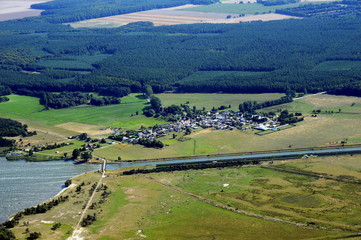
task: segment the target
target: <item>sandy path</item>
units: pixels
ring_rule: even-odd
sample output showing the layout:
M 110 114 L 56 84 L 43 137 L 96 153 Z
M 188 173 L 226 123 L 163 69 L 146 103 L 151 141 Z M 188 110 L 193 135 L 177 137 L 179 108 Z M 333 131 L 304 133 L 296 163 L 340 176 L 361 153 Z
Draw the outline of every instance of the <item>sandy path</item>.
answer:
M 105 171 L 103 171 L 101 176 L 90 198 L 89 199 L 87 204 L 83 211 L 77 224 L 74 231 L 73 230 L 72 236 L 67 239 L 70 240 L 81 240 L 84 238 L 80 236 L 82 235 L 83 229 L 79 227 L 84 217 L 86 212 L 90 206 L 95 195 L 97 191 L 95 190 L 98 189 L 102 181 L 102 180 L 105 176 Z M 105 161 L 104 159 L 103 161 Z

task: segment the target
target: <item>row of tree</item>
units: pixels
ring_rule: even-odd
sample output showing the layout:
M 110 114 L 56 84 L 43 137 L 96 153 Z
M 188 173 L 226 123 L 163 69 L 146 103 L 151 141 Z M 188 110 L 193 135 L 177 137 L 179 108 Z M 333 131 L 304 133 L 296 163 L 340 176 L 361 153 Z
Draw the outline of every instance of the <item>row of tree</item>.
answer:
M 290 102 L 294 101 L 293 100 L 292 96 L 288 95 L 283 97 L 282 97 L 279 99 L 266 101 L 262 103 L 258 103 L 255 101 L 247 101 L 240 104 L 239 107 L 240 112 L 244 113 L 247 112 L 251 113 L 256 111 L 254 110 L 256 110 L 268 107 L 282 104 Z

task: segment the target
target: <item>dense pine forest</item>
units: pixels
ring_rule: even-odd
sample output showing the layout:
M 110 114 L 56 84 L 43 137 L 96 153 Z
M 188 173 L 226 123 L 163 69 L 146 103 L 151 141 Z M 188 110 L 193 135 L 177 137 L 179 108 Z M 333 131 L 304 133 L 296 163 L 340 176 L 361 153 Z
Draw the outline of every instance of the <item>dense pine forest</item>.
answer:
M 285 92 L 290 89 L 300 92 L 309 92 L 328 91 L 332 93 L 361 96 L 361 46 L 359 42 L 361 30 L 361 17 L 351 11 L 347 17 L 315 17 L 293 20 L 231 24 L 200 24 L 154 27 L 151 23 L 143 22 L 130 24 L 122 27 L 109 29 L 74 29 L 67 25 L 50 23 L 48 16 L 54 10 L 54 16 L 66 9 L 62 4 L 73 0 L 48 2 L 37 6 L 48 9 L 43 16 L 3 22 L 0 23 L 0 97 L 12 92 L 21 94 L 41 97 L 43 92 L 96 92 L 104 96 L 120 97 L 133 92 L 139 92 L 144 85 L 151 85 L 155 93 L 166 91 L 189 92 L 258 93 L 267 92 Z M 78 18 L 77 9 L 87 3 L 79 0 L 71 16 Z M 195 74 L 209 74 L 208 78 L 194 78 Z M 137 4 L 147 6 L 148 2 L 144 1 Z M 93 104 L 102 104 L 94 99 Z M 212 71 L 217 73 L 212 77 Z

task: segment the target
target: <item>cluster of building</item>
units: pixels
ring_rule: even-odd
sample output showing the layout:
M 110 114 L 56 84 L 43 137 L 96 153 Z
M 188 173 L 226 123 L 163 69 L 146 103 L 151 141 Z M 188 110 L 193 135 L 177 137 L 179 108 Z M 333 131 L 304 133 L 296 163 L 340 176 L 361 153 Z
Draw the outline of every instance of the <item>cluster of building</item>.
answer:
M 198 115 L 192 118 L 188 117 L 182 117 L 176 116 L 180 120 L 164 124 L 155 126 L 151 128 L 143 128 L 136 131 L 114 131 L 114 136 L 119 136 L 116 138 L 112 138 L 122 142 L 129 143 L 136 143 L 142 139 L 147 139 L 151 140 L 171 134 L 180 133 L 182 132 L 189 133 L 193 130 L 200 128 L 212 128 L 218 130 L 231 130 L 236 129 L 241 130 L 245 130 L 253 128 L 263 131 L 268 130 L 277 130 L 280 124 L 277 120 L 277 115 L 262 116 L 258 115 L 245 115 L 239 112 L 227 111 L 222 112 L 207 112 L 206 114 Z M 109 144 L 115 143 L 112 140 Z

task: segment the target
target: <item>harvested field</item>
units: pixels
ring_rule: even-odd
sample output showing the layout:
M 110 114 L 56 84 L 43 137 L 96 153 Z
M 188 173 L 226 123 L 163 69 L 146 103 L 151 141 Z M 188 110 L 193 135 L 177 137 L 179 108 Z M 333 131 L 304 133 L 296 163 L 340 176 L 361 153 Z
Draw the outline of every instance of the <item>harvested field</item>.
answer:
M 94 125 L 81 123 L 73 122 L 69 122 L 67 123 L 62 124 L 55 126 L 58 127 L 68 130 L 80 133 L 84 133 L 85 132 L 92 136 L 97 135 L 104 135 L 109 134 L 113 132 L 110 128 L 104 128 L 106 127 L 101 128 L 100 125 Z
M 131 23 L 138 22 L 152 22 L 155 26 L 200 23 L 234 23 L 254 21 L 266 21 L 287 19 L 296 17 L 287 16 L 273 13 L 269 14 L 255 15 L 248 15 L 240 18 L 238 13 L 216 12 L 196 11 L 197 8 L 192 5 L 186 5 L 178 7 L 162 9 L 158 9 L 133 13 L 113 16 L 93 19 L 72 23 L 71 26 L 75 28 L 88 27 L 117 27 Z M 182 11 L 186 8 L 194 9 L 194 11 Z
M 187 24 L 207 22 L 209 23 L 211 22 L 226 21 L 229 14 L 221 13 L 207 13 L 187 11 L 178 11 L 173 8 L 166 9 L 159 9 L 120 15 L 94 19 L 73 23 L 71 25 L 76 28 L 81 27 L 95 27 L 108 26 L 113 27 L 120 26 L 135 22 L 147 21 L 152 22 L 156 26 L 166 25 Z M 239 15 L 234 14 L 230 16 L 235 17 Z
M 4 1 L 0 0 L 0 21 L 4 21 L 8 20 L 26 18 L 24 17 L 38 16 L 43 11 L 41 10 L 30 9 L 30 6 L 33 4 L 45 2 L 46 1 Z

